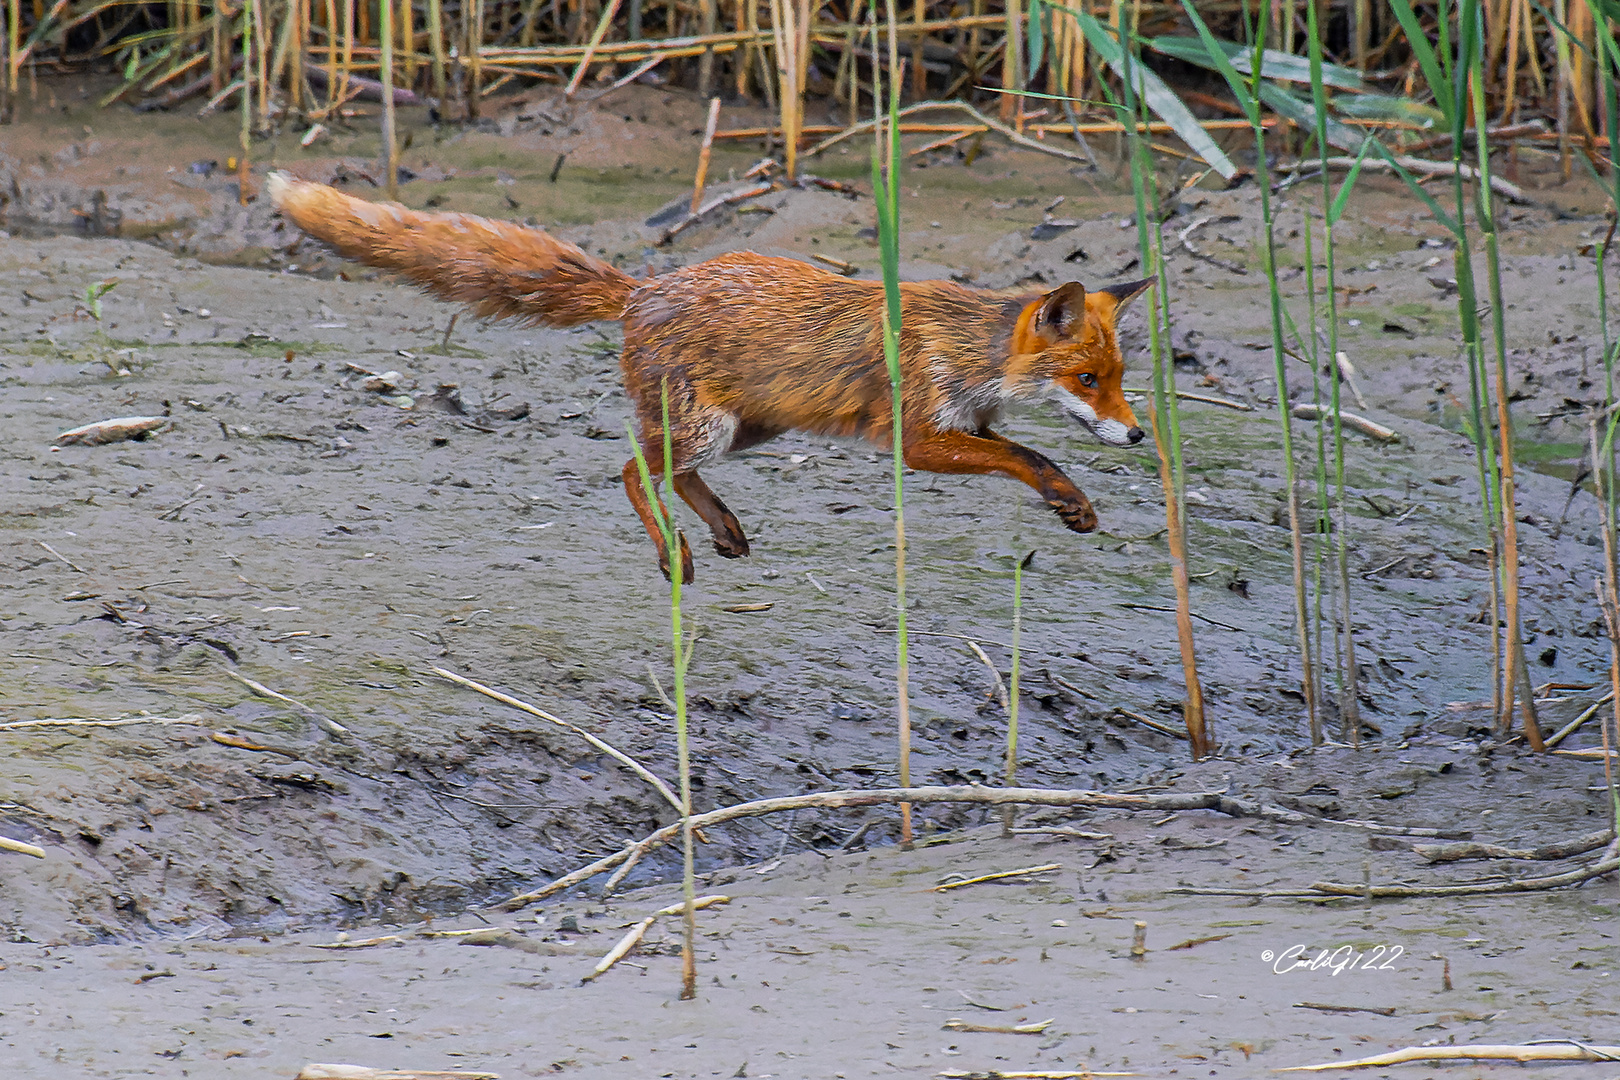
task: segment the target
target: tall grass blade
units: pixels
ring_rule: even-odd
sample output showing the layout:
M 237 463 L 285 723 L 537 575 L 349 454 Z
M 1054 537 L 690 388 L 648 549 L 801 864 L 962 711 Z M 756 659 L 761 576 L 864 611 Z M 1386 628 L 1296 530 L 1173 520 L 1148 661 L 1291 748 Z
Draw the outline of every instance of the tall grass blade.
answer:
M 1225 179 L 1232 180 L 1237 174 L 1237 168 L 1204 129 L 1179 97 L 1153 72 L 1129 57 L 1129 51 L 1116 36 L 1113 29 L 1080 8 L 1053 4 L 1075 17 L 1092 48 L 1126 83 L 1132 98 L 1141 98 L 1155 114 L 1172 127 L 1178 138 Z
M 1334 370 L 1330 383 L 1335 494 L 1338 508 L 1336 560 L 1339 607 L 1336 617 L 1335 653 L 1338 660 L 1339 712 L 1342 726 L 1347 724 L 1359 738 L 1359 672 L 1356 659 L 1351 584 L 1348 559 L 1349 520 L 1345 473 L 1345 444 L 1342 417 L 1342 389 L 1336 360 L 1339 349 L 1339 323 L 1337 305 L 1335 230 L 1359 173 L 1371 140 L 1364 140 L 1355 163 L 1335 195 L 1327 166 L 1329 134 L 1327 124 L 1321 37 L 1316 6 L 1310 3 L 1307 7 L 1307 37 L 1314 115 L 1317 123 L 1315 136 L 1322 163 L 1321 169 L 1326 287 L 1328 359 Z M 1313 345 L 1315 336 L 1314 287 L 1312 283 L 1313 307 Z M 1320 372 L 1320 364 L 1312 364 L 1315 370 Z
M 1166 356 L 1168 345 L 1168 279 L 1162 247 L 1162 225 L 1155 212 L 1158 202 L 1157 179 L 1138 121 L 1145 119 L 1145 103 L 1135 94 L 1140 82 L 1133 76 L 1141 61 L 1132 48 L 1121 49 L 1121 101 L 1116 101 L 1116 111 L 1128 150 L 1141 265 L 1159 286 L 1149 294 L 1149 345 L 1152 364 L 1153 392 L 1149 413 L 1164 494 L 1171 575 L 1176 598 L 1178 642 L 1185 687 L 1183 714 L 1191 752 L 1196 760 L 1214 753 L 1214 734 L 1206 716 L 1191 619 L 1190 580 L 1186 556 L 1185 475 L 1177 398 L 1173 370 Z
M 691 821 L 692 814 L 691 781 L 685 679 L 690 658 L 690 647 L 684 644 L 681 601 L 683 560 L 680 554 L 680 534 L 672 515 L 664 505 L 654 484 L 641 442 L 627 422 L 627 427 L 641 482 L 662 535 L 670 566 L 670 609 L 673 662 L 673 698 L 675 706 L 680 798 L 682 810 L 683 862 L 683 889 L 682 1000 L 692 1000 L 696 997 L 695 942 L 695 847 Z M 667 376 L 662 385 L 662 430 L 665 491 L 674 491 L 673 449 L 669 407 L 669 386 Z
M 1165 55 L 1212 70 L 1219 70 L 1218 63 L 1211 59 L 1207 46 L 1200 38 L 1175 35 L 1153 37 L 1143 42 L 1146 46 Z M 1311 67 L 1305 58 L 1272 49 L 1263 49 L 1261 55 L 1261 77 L 1300 83 L 1312 83 Z M 1360 71 L 1340 65 L 1323 64 L 1321 69 L 1323 83 L 1338 88 L 1362 93 L 1372 88 Z M 1237 43 L 1214 38 L 1216 46 L 1240 75 L 1252 75 L 1251 50 Z
M 1476 133 L 1478 180 L 1476 187 L 1476 221 L 1480 227 L 1487 274 L 1495 364 L 1497 419 L 1500 442 L 1499 502 L 1503 550 L 1502 572 L 1508 639 L 1504 685 L 1503 717 L 1511 718 L 1515 696 L 1520 694 L 1524 736 L 1534 750 L 1544 749 L 1524 652 L 1519 606 L 1520 584 L 1513 439 L 1513 428 L 1509 408 L 1511 394 L 1506 349 L 1503 294 L 1493 193 L 1490 184 L 1489 139 L 1482 118 Z M 1474 116 L 1485 118 L 1482 10 L 1480 0 L 1461 0 L 1459 46 L 1466 59 L 1466 78 L 1470 89 Z
M 1263 228 L 1262 261 L 1268 288 L 1274 370 L 1282 444 L 1295 593 L 1296 639 L 1300 650 L 1302 690 L 1306 700 L 1307 718 L 1318 716 L 1317 683 L 1309 624 L 1309 610 L 1305 587 L 1305 556 L 1297 487 L 1297 468 L 1283 331 L 1285 321 L 1276 263 L 1276 242 L 1265 134 L 1261 118 L 1261 35 L 1257 26 L 1252 29 L 1251 75 L 1246 79 L 1240 75 L 1190 0 L 1182 0 L 1183 6 L 1214 63 L 1228 83 L 1250 121 L 1256 149 L 1255 173 L 1260 199 Z
M 1008 723 L 1004 782 L 1009 788 L 1017 785 L 1018 727 L 1021 665 L 1022 575 L 1036 553 L 1031 551 L 1021 559 L 1015 554 L 1013 561 L 1013 578 L 1014 582 L 1011 648 L 1011 664 L 1008 697 Z M 1017 809 L 1009 805 L 1003 809 L 1003 835 L 1011 835 Z
M 903 158 L 900 152 L 898 31 L 895 0 L 887 0 L 887 23 L 889 66 L 889 100 L 886 122 L 876 123 L 872 167 L 884 292 L 881 318 L 885 361 L 891 385 L 891 440 L 895 529 L 895 561 L 897 625 L 897 705 L 899 777 L 902 788 L 910 786 L 909 645 L 905 588 L 906 552 L 903 493 L 904 449 L 902 382 L 899 349 L 902 309 L 899 282 L 899 166 Z M 911 804 L 901 803 L 901 844 L 909 847 L 913 841 Z M 881 75 L 877 64 L 873 65 L 875 103 L 881 108 Z

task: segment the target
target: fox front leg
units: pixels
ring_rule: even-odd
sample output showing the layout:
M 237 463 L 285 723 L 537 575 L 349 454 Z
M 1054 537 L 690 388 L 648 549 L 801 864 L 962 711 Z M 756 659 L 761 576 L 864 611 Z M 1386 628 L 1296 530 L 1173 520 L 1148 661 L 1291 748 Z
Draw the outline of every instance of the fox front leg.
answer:
M 921 437 L 904 447 L 905 464 L 914 469 L 947 474 L 1001 474 L 1019 480 L 1038 492 L 1069 529 L 1083 534 L 1097 529 L 1097 516 L 1088 498 L 1055 464 L 1041 454 L 986 430 L 977 434 L 955 431 L 937 431 Z

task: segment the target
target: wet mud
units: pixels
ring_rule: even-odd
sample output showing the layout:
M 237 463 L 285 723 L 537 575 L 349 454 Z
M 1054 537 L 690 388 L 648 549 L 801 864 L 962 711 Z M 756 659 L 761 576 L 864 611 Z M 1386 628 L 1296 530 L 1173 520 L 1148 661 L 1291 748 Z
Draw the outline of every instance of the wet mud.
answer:
M 668 901 L 671 855 L 647 859 L 612 906 L 575 896 L 524 919 L 532 951 L 425 940 L 355 953 L 310 950 L 339 928 L 477 924 L 469 910 L 562 873 L 672 820 L 657 792 L 573 735 L 437 677 L 442 667 L 541 705 L 673 779 L 666 590 L 618 478 L 629 451 L 613 327 L 558 331 L 483 325 L 303 242 L 224 174 L 231 123 L 91 111 L 65 83 L 0 141 L 0 657 L 0 721 L 122 717 L 127 725 L 1 729 L 0 825 L 50 858 L 8 856 L 0 901 L 11 980 L 0 1036 L 24 1061 L 68 1063 L 78 1075 L 289 1075 L 302 1060 L 634 1075 L 859 1075 L 1064 1064 L 1230 1074 L 1419 1042 L 1601 1037 L 1613 956 L 1613 883 L 1534 899 L 1379 904 L 1246 903 L 1167 896 L 1174 884 L 1288 888 L 1319 880 L 1436 880 L 1447 873 L 1355 834 L 1197 816 L 1029 815 L 1114 839 L 998 838 L 985 811 L 918 808 L 928 848 L 898 852 L 892 813 L 831 811 L 713 829 L 699 866 L 735 903 L 708 915 L 702 1005 L 677 1011 L 674 958 L 654 954 L 586 989 L 574 985 L 623 924 Z M 1528 847 L 1601 827 L 1601 767 L 1532 755 L 1490 736 L 1486 556 L 1443 232 L 1388 180 L 1365 177 L 1340 235 L 1345 338 L 1371 417 L 1400 433 L 1391 445 L 1352 435 L 1346 462 L 1364 750 L 1309 749 L 1294 646 L 1287 514 L 1254 190 L 1187 190 L 1168 224 L 1178 386 L 1253 407 L 1183 404 L 1199 658 L 1221 757 L 1193 767 L 1182 744 L 1132 718 L 1178 727 L 1181 684 L 1156 464 L 1148 450 L 1098 447 L 1051 409 L 1018 410 L 1002 430 L 1062 463 L 1096 504 L 1102 529 L 1077 537 L 1011 480 L 911 475 L 906 486 L 915 781 L 997 781 L 1006 715 L 972 641 L 1009 677 L 1013 558 L 1035 552 L 1024 582 L 1020 781 L 1033 785 L 1151 791 L 1225 789 L 1326 815 L 1449 829 Z M 696 542 L 697 582 L 688 588 L 695 802 L 703 809 L 770 795 L 893 784 L 893 535 L 887 455 L 869 447 L 788 434 L 706 473 L 753 539 L 753 556 L 731 563 Z M 639 271 L 737 249 L 841 259 L 875 275 L 871 201 L 816 189 L 781 191 L 660 245 L 648 218 L 689 191 L 701 103 L 636 85 L 590 107 L 519 101 L 472 133 L 412 120 L 405 202 L 531 220 Z M 1602 400 L 1601 327 L 1589 246 L 1606 228 L 1598 196 L 1527 153 L 1520 177 L 1537 201 L 1508 213 L 1503 243 L 1518 442 L 1526 640 L 1535 682 L 1600 687 L 1543 706 L 1550 730 L 1601 694 L 1609 654 L 1591 584 L 1600 564 L 1596 501 L 1577 481 L 1586 403 Z M 1129 197 L 1106 174 L 994 147 L 970 165 L 947 153 L 916 158 L 905 180 L 903 274 L 997 285 L 1136 277 Z M 1346 975 L 1277 976 L 1257 955 L 1297 938 L 1314 946 L 1403 944 L 1406 958 L 1345 994 Z M 306 149 L 283 133 L 275 163 L 373 198 L 374 138 L 357 128 Z M 169 421 L 144 441 L 52 448 L 61 430 L 132 414 Z M 1054 862 L 1064 868 L 1035 884 L 928 893 L 939 876 Z M 1283 194 L 1289 297 L 1304 297 L 1296 230 L 1311 198 L 1305 186 Z M 1057 1018 L 1044 1037 L 939 1031 L 962 1015 L 988 1023 Z M 1149 921 L 1153 947 L 1235 931 L 1219 943 L 1129 960 L 1133 920 Z M 716 190 L 760 157 L 757 143 L 716 149 Z M 1296 1000 L 1397 1007 L 1396 1018 L 1292 1009 Z M 1147 381 L 1140 311 L 1125 327 L 1132 385 Z M 809 166 L 860 183 L 864 148 Z M 1311 371 L 1290 362 L 1295 401 L 1312 399 Z M 1455 991 L 1442 993 L 1435 953 L 1452 959 Z

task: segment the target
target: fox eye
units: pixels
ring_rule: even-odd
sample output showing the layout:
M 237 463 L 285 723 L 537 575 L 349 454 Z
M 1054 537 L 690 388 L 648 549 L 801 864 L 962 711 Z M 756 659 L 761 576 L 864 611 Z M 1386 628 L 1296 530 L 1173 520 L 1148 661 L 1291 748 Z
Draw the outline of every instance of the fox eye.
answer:
M 1082 386 L 1089 388 L 1096 386 L 1095 376 L 1090 373 L 1082 373 L 1077 377 Z

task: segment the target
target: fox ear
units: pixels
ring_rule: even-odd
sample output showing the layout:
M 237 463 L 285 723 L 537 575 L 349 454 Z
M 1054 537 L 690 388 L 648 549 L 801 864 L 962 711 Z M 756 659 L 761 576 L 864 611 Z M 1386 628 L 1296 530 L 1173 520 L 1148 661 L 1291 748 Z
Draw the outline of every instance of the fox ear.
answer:
M 1108 286 L 1101 292 L 1113 298 L 1116 313 L 1156 283 L 1156 278 L 1146 278 L 1141 280 Z
M 1086 304 L 1086 291 L 1079 282 L 1068 282 L 1047 294 L 1038 303 L 1038 307 L 1030 323 L 1031 332 L 1061 339 L 1069 337 L 1076 326 L 1084 323 Z

